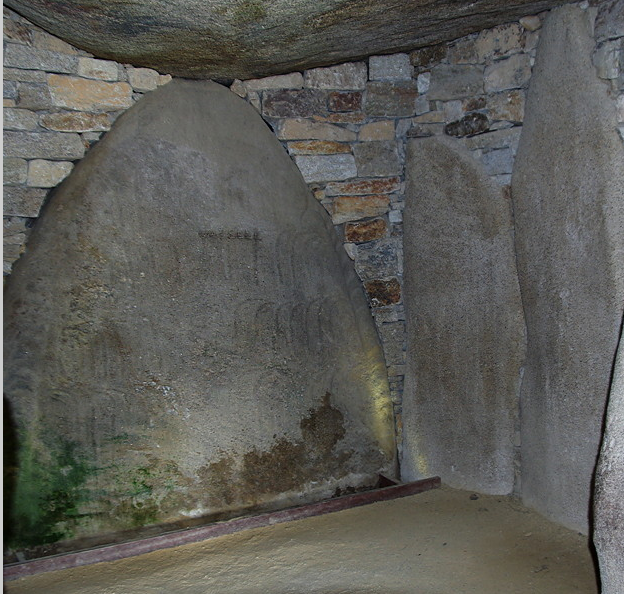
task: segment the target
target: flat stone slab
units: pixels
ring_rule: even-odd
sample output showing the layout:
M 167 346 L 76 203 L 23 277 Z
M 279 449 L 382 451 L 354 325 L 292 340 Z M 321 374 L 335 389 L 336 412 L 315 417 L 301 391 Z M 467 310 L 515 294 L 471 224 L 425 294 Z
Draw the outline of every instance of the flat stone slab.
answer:
M 33 546 L 57 540 L 78 539 L 198 517 L 222 519 L 250 510 L 274 509 L 331 496 L 336 490 L 370 485 L 380 472 L 393 474 L 395 462 L 393 420 L 383 356 L 361 285 L 323 207 L 313 197 L 293 162 L 253 108 L 225 88 L 214 83 L 176 80 L 143 99 L 117 121 L 109 134 L 83 159 L 51 199 L 9 281 L 5 303 L 5 387 L 18 440 L 14 546 Z M 59 502 L 58 491 L 72 494 Z
M 524 324 L 515 264 L 510 206 L 479 164 L 457 139 L 431 137 L 409 140 L 406 167 L 407 182 L 404 221 L 404 278 L 403 297 L 406 310 L 407 356 L 403 402 L 404 453 L 401 465 L 403 478 L 410 480 L 435 471 L 447 485 L 496 494 L 511 493 L 514 483 L 514 429 L 518 416 L 517 395 L 524 352 Z

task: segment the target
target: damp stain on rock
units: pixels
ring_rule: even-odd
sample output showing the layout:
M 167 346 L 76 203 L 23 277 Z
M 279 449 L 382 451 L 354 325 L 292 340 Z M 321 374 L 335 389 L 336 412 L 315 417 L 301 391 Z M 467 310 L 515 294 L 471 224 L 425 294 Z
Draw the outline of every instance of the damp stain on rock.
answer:
M 203 467 L 199 473 L 200 480 L 208 496 L 210 508 L 237 507 L 254 507 L 269 495 L 303 490 L 305 485 L 310 482 L 340 477 L 348 474 L 352 452 L 336 450 L 337 445 L 346 433 L 343 413 L 331 405 L 331 395 L 326 393 L 320 405 L 299 422 L 303 439 L 295 441 L 282 437 L 276 439 L 272 447 L 267 450 L 252 449 L 244 454 L 240 460 L 226 454 L 219 460 Z

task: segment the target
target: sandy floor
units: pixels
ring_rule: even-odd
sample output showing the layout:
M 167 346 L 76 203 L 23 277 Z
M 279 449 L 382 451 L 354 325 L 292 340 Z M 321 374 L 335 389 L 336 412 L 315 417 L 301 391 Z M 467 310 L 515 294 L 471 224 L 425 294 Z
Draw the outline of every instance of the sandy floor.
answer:
M 202 593 L 271 594 L 595 594 L 597 590 L 593 565 L 586 538 L 546 521 L 507 498 L 483 496 L 471 501 L 470 493 L 443 488 L 410 497 L 218 538 L 206 542 L 148 554 L 140 557 L 24 578 L 6 584 L 7 593 L 68 594 L 198 594 Z

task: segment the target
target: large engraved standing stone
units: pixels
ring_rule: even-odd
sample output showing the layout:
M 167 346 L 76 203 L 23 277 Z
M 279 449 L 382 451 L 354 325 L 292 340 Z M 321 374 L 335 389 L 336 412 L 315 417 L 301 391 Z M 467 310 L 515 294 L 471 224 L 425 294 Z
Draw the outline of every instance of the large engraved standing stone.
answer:
M 602 594 L 616 594 L 624 592 L 624 499 L 622 491 L 624 484 L 624 342 L 621 337 L 613 374 L 601 451 L 595 479 L 594 518 L 593 538 L 599 560 L 602 589 Z
M 520 282 L 527 324 L 528 346 L 527 361 L 521 392 L 522 424 L 522 493 L 525 503 L 552 519 L 578 530 L 587 531 L 592 478 L 597 458 L 612 363 L 617 344 L 624 297 L 624 150 L 616 131 L 615 108 L 604 83 L 598 79 L 590 58 L 594 47 L 588 15 L 575 5 L 554 10 L 545 21 L 527 101 L 525 121 L 512 182 Z
M 330 496 L 335 490 L 372 484 L 380 471 L 394 472 L 393 424 L 384 361 L 363 291 L 323 209 L 316 203 L 291 160 L 255 110 L 226 89 L 213 83 L 177 80 L 151 94 L 126 113 L 52 197 L 9 284 L 6 300 L 6 384 L 19 439 L 18 468 L 13 514 L 17 545 L 30 545 L 201 516 L 221 517 L 253 509 L 282 506 Z
M 511 493 L 514 483 L 514 425 L 517 420 L 517 400 L 524 349 L 524 326 L 513 251 L 512 223 L 509 204 L 481 167 L 456 140 L 427 138 L 411 140 L 408 148 L 405 224 L 405 292 L 408 340 L 406 380 L 404 398 L 404 454 L 402 472 L 406 479 L 438 474 L 450 486 L 498 494 Z

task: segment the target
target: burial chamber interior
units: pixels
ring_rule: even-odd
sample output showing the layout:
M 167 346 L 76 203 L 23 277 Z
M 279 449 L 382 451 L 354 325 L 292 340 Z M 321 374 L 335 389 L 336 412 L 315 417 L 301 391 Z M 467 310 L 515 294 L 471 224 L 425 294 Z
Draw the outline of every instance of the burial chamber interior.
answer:
M 397 443 L 384 357 L 362 288 L 328 218 L 269 129 L 249 106 L 217 84 L 177 80 L 140 100 L 53 193 L 7 285 L 5 300 L 6 433 L 18 446 L 7 450 L 13 498 L 11 548 L 37 555 L 180 526 L 295 505 L 374 485 L 380 472 L 397 478 Z M 611 101 L 591 62 L 593 48 L 586 7 L 554 11 L 545 25 L 525 107 L 525 118 L 511 182 L 512 198 L 491 181 L 458 138 L 411 138 L 407 143 L 404 294 L 408 334 L 401 475 L 404 481 L 439 474 L 450 485 L 488 493 L 514 493 L 548 517 L 587 532 L 592 480 L 622 310 L 621 231 L 622 149 Z

